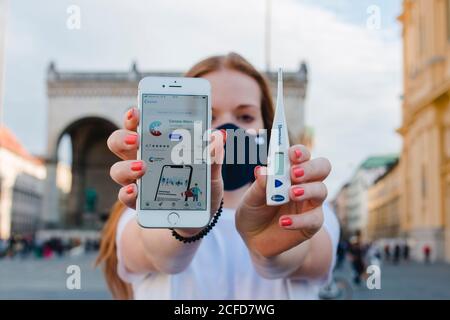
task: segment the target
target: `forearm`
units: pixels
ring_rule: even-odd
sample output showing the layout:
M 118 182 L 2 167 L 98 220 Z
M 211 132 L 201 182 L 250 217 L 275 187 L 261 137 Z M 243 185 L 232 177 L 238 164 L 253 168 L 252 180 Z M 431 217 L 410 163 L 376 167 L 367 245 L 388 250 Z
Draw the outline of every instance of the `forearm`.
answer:
M 122 254 L 126 268 L 130 271 L 135 273 L 156 272 L 171 274 L 182 272 L 191 262 L 202 240 L 200 240 L 190 243 L 184 243 L 179 241 L 172 236 L 172 231 L 168 229 L 146 229 L 139 226 L 137 222 L 134 220 L 128 223 L 124 230 L 121 241 L 122 250 Z M 199 233 L 204 228 L 192 228 L 190 229 L 177 229 L 176 231 L 182 236 L 189 237 Z M 220 204 L 221 197 L 215 197 L 211 203 L 212 212 L 216 212 Z M 217 190 L 213 191 L 222 196 L 221 183 L 213 181 L 212 184 Z
M 187 244 L 180 242 L 173 237 L 170 229 L 146 229 L 142 228 L 134 221 L 130 221 L 125 229 L 121 239 L 122 255 L 126 268 L 130 271 L 135 273 L 156 272 L 171 274 L 179 273 L 185 269 L 191 262 L 202 240 Z M 177 230 L 182 236 L 189 236 L 198 232 L 191 228 L 190 230 Z
M 310 243 L 310 239 L 276 256 L 267 258 L 256 252 L 250 252 L 253 264 L 258 273 L 265 278 L 272 279 L 285 278 L 289 277 L 298 269 L 299 265 L 302 265 L 309 251 Z
M 266 278 L 273 279 L 281 278 L 310 279 L 320 278 L 326 275 L 330 267 L 332 259 L 332 247 L 330 238 L 323 226 L 312 238 L 274 257 L 266 258 L 252 251 L 251 255 L 254 266 L 259 274 Z

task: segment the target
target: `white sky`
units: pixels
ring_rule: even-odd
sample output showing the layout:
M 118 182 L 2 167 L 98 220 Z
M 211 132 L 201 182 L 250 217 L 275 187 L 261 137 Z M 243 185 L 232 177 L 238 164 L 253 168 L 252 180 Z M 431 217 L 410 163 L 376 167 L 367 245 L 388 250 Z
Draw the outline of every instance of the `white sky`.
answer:
M 46 146 L 46 109 L 45 70 L 50 60 L 55 60 L 60 70 L 99 71 L 103 70 L 122 71 L 130 69 L 131 60 L 136 60 L 140 70 L 185 70 L 201 58 L 213 54 L 235 51 L 245 56 L 261 70 L 264 66 L 264 0 L 231 0 L 223 1 L 201 0 L 134 0 L 122 1 L 94 0 L 51 1 L 13 0 L 10 4 L 10 11 L 8 16 L 4 121 L 33 154 L 44 155 Z M 374 154 L 400 152 L 401 140 L 394 130 L 400 125 L 402 82 L 402 68 L 400 27 L 395 19 L 400 9 L 400 0 L 361 1 L 353 0 L 326 1 L 278 0 L 272 2 L 273 13 L 272 46 L 272 66 L 296 70 L 301 60 L 306 60 L 310 70 L 310 82 L 306 106 L 307 124 L 315 129 L 315 144 L 314 155 L 328 157 L 333 164 L 333 171 L 327 182 L 332 197 L 363 159 Z M 365 22 L 368 16 L 366 10 L 369 4 L 380 5 L 382 22 L 380 30 L 368 30 Z M 81 8 L 81 30 L 70 30 L 66 28 L 67 6 L 75 4 Z

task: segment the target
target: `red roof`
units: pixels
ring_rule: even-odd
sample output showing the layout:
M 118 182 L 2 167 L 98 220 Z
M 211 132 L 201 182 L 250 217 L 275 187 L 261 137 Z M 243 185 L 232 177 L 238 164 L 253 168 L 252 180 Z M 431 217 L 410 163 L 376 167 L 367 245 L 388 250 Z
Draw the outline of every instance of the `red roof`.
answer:
M 37 164 L 42 164 L 42 161 L 28 152 L 14 135 L 11 130 L 4 126 L 0 126 L 0 148 L 4 148 L 19 156 L 23 158 L 31 161 Z

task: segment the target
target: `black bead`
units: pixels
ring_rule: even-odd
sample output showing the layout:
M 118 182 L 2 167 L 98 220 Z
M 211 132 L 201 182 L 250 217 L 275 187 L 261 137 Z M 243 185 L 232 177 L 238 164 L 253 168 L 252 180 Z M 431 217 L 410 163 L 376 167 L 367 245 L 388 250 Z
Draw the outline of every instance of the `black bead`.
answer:
M 207 226 L 196 235 L 189 237 L 186 238 L 180 235 L 176 232 L 174 228 L 171 228 L 172 234 L 176 239 L 184 243 L 189 243 L 194 242 L 201 239 L 206 235 L 208 234 L 210 230 L 214 227 L 217 222 L 219 217 L 220 217 L 223 207 L 223 197 L 220 203 L 220 205 L 212 220 L 208 226 Z

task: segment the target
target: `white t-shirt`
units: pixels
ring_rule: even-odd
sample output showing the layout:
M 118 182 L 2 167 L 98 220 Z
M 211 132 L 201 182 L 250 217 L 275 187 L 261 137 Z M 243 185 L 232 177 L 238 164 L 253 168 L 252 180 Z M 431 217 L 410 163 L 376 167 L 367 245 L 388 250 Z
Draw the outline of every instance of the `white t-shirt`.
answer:
M 327 277 L 321 280 L 315 280 L 265 279 L 257 273 L 253 265 L 247 248 L 235 227 L 234 210 L 225 208 L 217 224 L 202 241 L 189 266 L 180 273 L 172 275 L 159 273 L 135 274 L 126 270 L 121 254 L 120 238 L 127 223 L 136 223 L 136 212 L 128 208 L 122 215 L 118 223 L 116 238 L 118 262 L 118 274 L 120 278 L 132 286 L 135 299 L 199 299 L 203 300 L 212 299 L 317 299 L 319 290 L 331 275 L 335 262 L 335 258 L 339 237 L 339 224 L 337 218 L 328 205 L 324 205 L 324 226 L 330 237 L 333 251 L 332 263 Z

